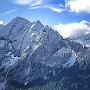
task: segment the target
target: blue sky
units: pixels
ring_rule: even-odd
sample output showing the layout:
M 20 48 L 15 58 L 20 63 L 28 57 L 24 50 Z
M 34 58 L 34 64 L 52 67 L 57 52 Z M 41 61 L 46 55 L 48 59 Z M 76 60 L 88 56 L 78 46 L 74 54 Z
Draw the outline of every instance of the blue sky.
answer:
M 62 23 L 62 25 L 66 25 L 70 23 L 71 24 L 76 23 L 81 24 L 79 23 L 83 21 L 90 22 L 90 0 L 0 0 L 0 21 L 8 22 L 13 18 L 17 16 L 21 16 L 31 21 L 34 21 L 39 20 L 44 24 L 46 25 L 47 24 L 51 26 L 52 28 L 56 27 L 55 29 L 57 29 L 57 25 L 60 26 Z

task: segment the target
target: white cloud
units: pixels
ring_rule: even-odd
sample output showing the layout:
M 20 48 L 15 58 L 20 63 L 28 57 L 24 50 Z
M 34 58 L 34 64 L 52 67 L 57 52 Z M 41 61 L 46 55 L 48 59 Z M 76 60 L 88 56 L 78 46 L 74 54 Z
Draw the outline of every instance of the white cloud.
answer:
M 36 2 L 31 5 L 34 6 L 38 5 L 43 4 L 43 0 L 37 0 Z
M 49 8 L 53 11 L 60 13 L 60 12 L 65 11 L 63 9 L 54 7 L 47 7 Z
M 70 10 L 76 12 L 77 13 L 82 12 L 86 12 L 90 13 L 90 0 L 67 0 L 66 3 L 66 7 L 70 8 Z
M 65 38 L 70 37 L 68 36 L 78 35 L 90 33 L 90 22 L 84 21 L 84 20 L 78 23 L 74 23 L 62 24 L 60 23 L 59 25 L 55 25 L 54 28 L 56 30 Z

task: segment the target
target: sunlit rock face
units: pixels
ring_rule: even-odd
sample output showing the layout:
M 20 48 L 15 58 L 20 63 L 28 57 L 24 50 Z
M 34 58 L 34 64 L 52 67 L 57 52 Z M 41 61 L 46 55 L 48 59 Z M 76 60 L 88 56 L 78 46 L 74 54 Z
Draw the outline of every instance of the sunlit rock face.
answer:
M 76 61 L 76 57 L 74 52 L 69 45 L 66 40 L 63 39 L 61 35 L 60 35 L 50 27 L 48 25 L 44 26 L 38 19 L 36 22 L 31 22 L 21 17 L 15 17 L 11 22 L 7 24 L 1 29 L 0 30 L 0 69 L 1 73 L 0 74 L 4 74 L 7 79 L 8 80 L 15 81 L 26 84 L 31 81 L 36 80 L 39 78 L 42 78 L 46 80 L 55 75 L 61 70 L 65 68 L 69 68 L 69 67 L 73 66 Z M 58 68 L 58 72 L 57 70 Z

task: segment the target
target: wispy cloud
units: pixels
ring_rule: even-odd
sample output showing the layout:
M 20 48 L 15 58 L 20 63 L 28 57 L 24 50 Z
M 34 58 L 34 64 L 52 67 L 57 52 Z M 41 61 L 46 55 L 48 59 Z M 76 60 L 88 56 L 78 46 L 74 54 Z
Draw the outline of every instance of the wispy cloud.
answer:
M 67 37 L 75 35 L 87 34 L 90 33 L 90 22 L 89 22 L 82 20 L 84 21 L 82 21 L 78 23 L 74 23 L 62 24 L 60 23 L 59 25 L 55 25 L 54 28 L 56 30 L 64 37 L 66 38 Z
M 17 11 L 19 10 L 17 9 L 14 9 L 7 11 L 1 14 L 4 15 L 16 12 Z
M 66 8 L 68 8 L 72 11 L 77 13 L 81 12 L 85 12 L 90 13 L 90 0 L 66 0 L 66 6 L 65 4 Z
M 60 12 L 65 11 L 63 9 L 54 7 L 47 7 L 49 8 L 53 11 L 60 13 Z
M 43 4 L 43 0 L 37 0 L 36 2 L 32 3 L 32 6 L 40 5 Z
M 34 9 L 43 8 L 47 8 L 55 12 L 60 13 L 66 10 L 64 9 L 62 9 L 58 4 L 58 7 L 48 4 L 49 5 L 43 5 L 31 7 L 30 9 Z
M 8 11 L 1 13 L 0 12 L 0 17 L 2 17 L 9 14 L 13 13 L 19 10 L 20 9 L 11 9 L 13 10 L 8 10 Z
M 29 5 L 34 6 L 43 4 L 48 3 L 54 0 L 13 0 L 12 2 L 16 3 L 16 4 Z
M 33 2 L 33 0 L 13 0 L 12 2 L 16 3 L 17 4 L 23 4 L 24 5 L 29 4 Z
M 30 9 L 34 9 L 43 8 L 47 8 L 55 12 L 59 13 L 63 11 L 65 10 L 61 9 L 61 7 L 65 7 L 64 6 L 60 4 L 56 6 L 54 6 L 50 3 L 55 0 L 13 0 L 14 3 L 19 4 L 26 5 L 30 5 Z M 58 7 L 57 8 L 57 6 L 58 6 Z
M 79 13 L 80 12 L 86 12 L 90 13 L 90 0 L 64 0 L 65 2 L 65 4 L 64 5 L 60 4 L 56 6 L 52 6 L 46 7 L 49 3 L 50 5 L 52 1 L 56 1 L 54 0 L 11 0 L 12 2 L 16 4 L 27 5 L 31 6 L 31 9 L 45 8 L 48 8 L 55 12 L 59 13 L 64 11 L 73 12 Z M 42 6 L 43 5 L 45 6 Z

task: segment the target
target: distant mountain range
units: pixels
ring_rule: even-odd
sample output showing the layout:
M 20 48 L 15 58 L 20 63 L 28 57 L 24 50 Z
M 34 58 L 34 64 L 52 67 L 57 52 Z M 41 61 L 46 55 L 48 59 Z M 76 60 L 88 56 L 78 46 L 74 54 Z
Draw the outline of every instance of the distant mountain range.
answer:
M 51 82 L 55 82 L 55 86 L 57 82 L 61 82 L 62 84 L 62 86 L 58 85 L 55 87 L 60 87 L 60 89 L 54 89 L 55 88 L 54 85 L 52 90 L 90 90 L 90 50 L 89 45 L 90 45 L 89 41 L 90 34 L 85 35 L 81 36 L 73 37 L 67 39 L 63 39 L 63 37 L 56 31 L 47 25 L 45 27 L 38 19 L 36 22 L 32 22 L 25 19 L 21 17 L 16 17 L 9 23 L 5 25 L 0 26 L 0 90 L 17 90 L 17 88 L 30 88 L 34 87 L 38 90 L 38 88 L 35 87 L 38 86 L 39 86 L 40 90 L 45 90 L 41 88 L 40 87 L 46 87 L 47 84 L 49 86 Z M 11 86 L 15 87 L 14 89 L 10 89 Z M 47 90 L 51 90 L 49 89 L 44 89 Z M 64 81 L 62 81 L 63 79 L 64 77 Z M 32 89 L 31 89 L 29 90 L 34 90 Z
M 83 45 L 87 47 L 90 47 L 90 33 L 87 33 L 87 34 L 75 36 L 68 38 L 72 41 L 75 41 L 82 44 Z

